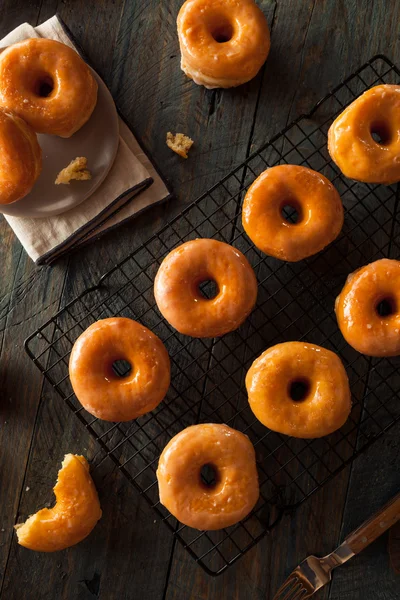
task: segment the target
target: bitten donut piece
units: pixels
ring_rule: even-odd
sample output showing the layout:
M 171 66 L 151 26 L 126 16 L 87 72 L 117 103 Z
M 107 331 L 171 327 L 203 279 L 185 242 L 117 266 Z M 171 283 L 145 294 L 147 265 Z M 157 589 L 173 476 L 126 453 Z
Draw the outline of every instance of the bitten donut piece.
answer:
M 95 107 L 97 100 L 97 84 L 89 68 L 76 51 L 64 44 L 53 40 L 42 38 L 32 38 L 9 46 L 0 55 L 0 105 L 12 111 L 23 119 L 38 133 L 52 134 L 67 138 L 71 136 L 87 122 Z
M 386 84 L 373 87 L 364 93 L 346 108 L 335 120 L 328 131 L 328 150 L 333 160 L 346 177 L 363 182 L 389 184 L 400 181 L 400 86 Z
M 160 311 L 170 324 L 181 333 L 194 337 L 203 338 L 219 336 L 238 328 L 247 317 L 253 308 L 257 298 L 257 281 L 253 270 L 245 257 L 240 251 L 226 243 L 211 239 L 197 239 L 185 243 L 173 250 L 163 261 L 157 273 L 154 284 L 154 291 L 156 302 Z M 217 289 L 216 294 L 212 299 L 205 298 L 200 289 L 200 285 L 207 281 L 213 281 Z
M 225 425 L 212 423 L 191 426 L 178 433 L 165 447 L 160 457 L 157 473 L 160 497 L 160 501 L 181 523 L 200 530 L 216 530 L 233 525 L 248 515 L 255 505 L 259 496 L 259 487 L 254 448 L 247 436 Z M 202 478 L 201 473 L 203 466 L 208 466 L 214 473 L 214 481 L 208 486 Z
M 98 418 L 108 421 L 130 421 L 156 408 L 166 395 L 170 382 L 170 361 L 166 348 L 159 338 L 148 329 L 139 323 L 130 319 L 117 317 L 100 320 L 93 324 L 76 340 L 70 356 L 69 369 L 71 384 L 78 399 L 87 411 Z M 125 360 L 131 367 L 131 371 L 125 376 L 118 376 L 113 369 L 113 364 Z
M 279 259 L 294 262 L 311 256 L 322 250 L 338 236 L 343 225 L 344 215 L 342 203 L 338 192 L 329 180 L 321 174 L 307 168 L 295 165 L 279 165 L 266 170 L 255 180 L 248 190 L 244 200 L 242 214 L 242 224 L 247 234 L 256 246 L 264 252 Z M 285 206 L 297 211 L 297 219 L 295 223 L 287 221 L 283 212 Z
M 351 408 L 351 397 L 347 374 L 341 361 L 335 353 L 318 346 L 301 342 L 286 342 L 269 348 L 254 361 L 247 374 L 245 380 L 250 407 L 259 421 L 271 430 L 299 438 L 317 438 L 328 435 L 338 429 L 347 421 Z
M 42 153 L 35 132 L 22 119 L 8 111 L 0 109 L 0 204 L 9 204 L 17 201 L 29 193 L 39 176 L 42 168 Z
M 181 54 L 181 68 L 195 83 L 210 88 L 228 88 L 240 85 L 249 81 L 256 75 L 267 58 L 270 47 L 270 37 L 268 25 L 265 16 L 253 0 L 187 0 L 180 9 L 177 21 L 177 25 Z
M 346 283 L 336 300 L 335 309 L 338 324 L 343 336 L 349 344 L 359 352 L 371 356 L 395 356 L 400 355 L 400 261 L 388 259 L 380 259 L 361 268 L 348 276 Z
M 67 454 L 63 461 L 54 490 L 56 501 L 55 507 L 49 508 L 44 508 L 28 518 L 26 522 L 15 526 L 19 544 L 29 549 L 44 552 L 52 552 L 62 550 L 78 543 L 89 535 L 102 515 L 98 496 L 92 479 L 89 473 L 89 465 L 84 457 L 71 454 Z

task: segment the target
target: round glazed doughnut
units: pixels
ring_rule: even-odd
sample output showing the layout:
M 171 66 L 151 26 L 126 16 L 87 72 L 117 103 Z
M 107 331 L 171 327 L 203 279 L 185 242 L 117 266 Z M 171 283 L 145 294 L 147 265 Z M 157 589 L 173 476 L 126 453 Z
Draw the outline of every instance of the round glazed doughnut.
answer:
M 254 361 L 247 374 L 245 381 L 250 407 L 259 421 L 271 430 L 299 438 L 318 438 L 332 433 L 345 423 L 351 410 L 351 397 L 347 374 L 339 357 L 334 353 L 319 346 L 301 342 L 287 342 L 270 347 Z
M 83 456 L 67 454 L 64 459 L 53 491 L 56 497 L 56 505 L 51 508 L 44 508 L 28 518 L 26 522 L 15 526 L 19 544 L 29 549 L 44 552 L 51 552 L 58 551 L 76 544 L 88 536 L 102 515 L 99 500 L 95 486 L 89 472 L 89 465 Z
M 333 160 L 346 177 L 364 182 L 388 184 L 400 181 L 400 86 L 384 84 L 374 87 L 365 92 L 345 109 L 336 119 L 331 126 L 328 133 L 328 150 Z
M 188 427 L 171 439 L 161 454 L 157 471 L 160 501 L 182 524 L 201 530 L 217 530 L 233 525 L 248 515 L 255 505 L 259 496 L 259 487 L 254 448 L 247 436 L 225 425 L 219 424 L 201 424 Z M 206 465 L 214 471 L 214 483 L 208 486 L 201 477 L 201 470 Z
M 167 351 L 160 339 L 148 329 L 137 322 L 127 318 L 108 318 L 96 322 L 83 332 L 75 342 L 70 356 L 69 371 L 72 387 L 78 399 L 85 409 L 94 416 L 107 421 L 130 421 L 156 408 L 166 395 L 170 382 L 170 363 Z M 112 368 L 113 363 L 120 360 L 126 360 L 131 366 L 131 371 L 124 377 L 119 377 Z
M 361 268 L 348 276 L 346 283 L 336 300 L 335 309 L 339 327 L 346 341 L 359 352 L 371 356 L 395 356 L 400 355 L 400 261 L 387 259 L 381 259 Z
M 341 231 L 344 219 L 342 202 L 338 193 L 330 181 L 321 174 L 307 168 L 295 165 L 278 165 L 263 172 L 253 183 L 248 190 L 244 200 L 242 214 L 242 223 L 245 231 L 254 244 L 263 252 L 280 259 L 292 262 L 299 261 L 320 251 L 335 239 Z M 296 210 L 298 217 L 296 222 L 292 223 L 285 219 L 282 212 L 285 206 Z
M 182 6 L 178 15 L 177 24 L 181 55 L 181 68 L 195 83 L 210 88 L 228 88 L 240 85 L 249 81 L 256 75 L 267 58 L 270 47 L 270 37 L 268 25 L 265 16 L 253 0 L 187 0 Z
M 42 153 L 35 132 L 22 119 L 11 113 L 0 109 L 0 204 L 9 204 L 20 199 L 29 193 L 40 174 L 42 166 Z
M 11 45 L 0 54 L 0 105 L 16 113 L 28 123 L 36 132 L 56 135 L 67 138 L 77 131 L 87 122 L 93 111 L 97 101 L 97 84 L 88 66 L 73 49 L 57 41 L 41 38 L 33 38 Z
M 164 318 L 181 333 L 194 337 L 203 338 L 220 336 L 238 328 L 250 313 L 256 301 L 257 293 L 257 281 L 253 270 L 244 255 L 237 249 L 225 243 L 211 239 L 197 239 L 185 243 L 171 251 L 163 261 L 155 277 L 154 292 L 157 305 Z M 207 299 L 200 291 L 199 284 L 210 280 L 216 282 L 217 294 L 211 299 Z

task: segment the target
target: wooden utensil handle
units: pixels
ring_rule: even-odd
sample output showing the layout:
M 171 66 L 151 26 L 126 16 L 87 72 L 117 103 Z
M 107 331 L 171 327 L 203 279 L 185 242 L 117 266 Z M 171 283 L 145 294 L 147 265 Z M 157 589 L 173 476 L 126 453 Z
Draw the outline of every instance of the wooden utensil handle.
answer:
M 355 555 L 359 553 L 393 525 L 400 519 L 400 492 L 395 497 L 390 500 L 386 505 L 365 522 L 357 529 L 348 535 L 345 541 Z

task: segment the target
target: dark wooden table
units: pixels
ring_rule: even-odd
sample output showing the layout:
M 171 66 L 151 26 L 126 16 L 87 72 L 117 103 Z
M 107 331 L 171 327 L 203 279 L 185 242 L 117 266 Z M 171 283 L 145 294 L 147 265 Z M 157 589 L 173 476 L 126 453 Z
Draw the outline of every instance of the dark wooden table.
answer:
M 319 98 L 371 56 L 381 52 L 400 64 L 400 2 L 360 0 L 260 0 L 272 31 L 272 49 L 266 66 L 253 82 L 232 91 L 208 91 L 191 83 L 180 71 L 175 21 L 181 0 L 99 0 L 90 3 L 85 0 L 0 0 L 0 37 L 25 20 L 35 26 L 58 11 L 112 91 L 120 107 L 176 192 L 176 199 L 168 205 L 156 209 L 51 268 L 36 269 L 4 220 L 0 219 L 0 584 L 3 599 L 123 600 L 251 599 L 268 600 L 288 573 L 307 553 L 326 554 L 353 528 L 399 490 L 400 429 L 395 428 L 292 515 L 218 579 L 207 576 L 179 544 L 174 544 L 169 532 L 117 470 L 111 470 L 100 493 L 104 516 L 89 538 L 74 548 L 51 555 L 35 553 L 18 546 L 12 526 L 51 499 L 51 492 L 64 452 L 77 452 L 95 460 L 99 448 L 47 384 L 23 351 L 24 338 L 77 294 L 196 197 L 299 114 L 310 109 Z M 390 568 L 386 534 L 361 555 L 336 572 L 332 584 L 317 597 L 332 600 L 397 600 L 400 596 L 399 580 Z M 164 145 L 167 130 L 187 132 L 197 142 L 186 162 L 175 155 Z

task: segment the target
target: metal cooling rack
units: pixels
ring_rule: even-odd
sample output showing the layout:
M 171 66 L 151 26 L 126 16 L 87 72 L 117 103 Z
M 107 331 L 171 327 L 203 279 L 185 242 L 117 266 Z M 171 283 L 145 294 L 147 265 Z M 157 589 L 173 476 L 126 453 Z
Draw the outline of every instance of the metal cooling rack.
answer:
M 344 178 L 330 159 L 326 148 L 328 127 L 340 111 L 366 89 L 379 83 L 400 83 L 400 72 L 385 56 L 376 56 L 328 94 L 308 115 L 300 117 L 165 226 L 145 244 L 104 275 L 96 286 L 85 291 L 30 336 L 26 342 L 26 351 L 57 392 L 131 483 L 137 488 L 195 560 L 210 574 L 219 574 L 260 540 L 277 522 L 285 509 L 298 506 L 400 419 L 400 359 L 373 359 L 359 354 L 347 345 L 339 332 L 333 310 L 335 299 L 349 273 L 367 263 L 382 257 L 399 258 L 399 190 L 394 187 L 362 184 Z M 189 424 L 212 421 L 224 422 L 246 433 L 254 444 L 257 455 L 260 483 L 260 501 L 250 516 L 235 526 L 216 532 L 199 532 L 181 525 L 160 505 L 155 473 L 159 455 L 170 438 Z M 92 322 L 110 316 L 126 316 L 139 320 L 163 340 L 170 354 L 172 365 L 172 383 L 167 397 L 156 410 L 133 422 L 112 424 L 95 419 L 83 409 L 73 394 L 68 375 L 68 357 L 74 341 Z M 340 354 L 349 375 L 354 403 L 350 417 L 342 429 L 323 439 L 302 441 L 267 430 L 254 417 L 248 406 L 244 383 L 245 374 L 254 359 L 269 346 L 286 340 L 306 340 L 329 348 Z M 258 303 L 252 314 L 237 331 L 213 340 L 192 339 L 175 332 L 158 312 L 153 295 L 153 280 L 162 258 L 178 244 L 199 237 L 212 237 L 232 244 L 244 252 L 255 270 L 259 284 Z M 336 241 L 318 255 L 298 263 L 285 263 L 264 255 L 255 248 L 242 230 L 240 209 L 245 190 L 264 169 L 280 163 L 302 164 L 321 172 L 333 182 L 341 195 L 346 211 L 343 231 Z

